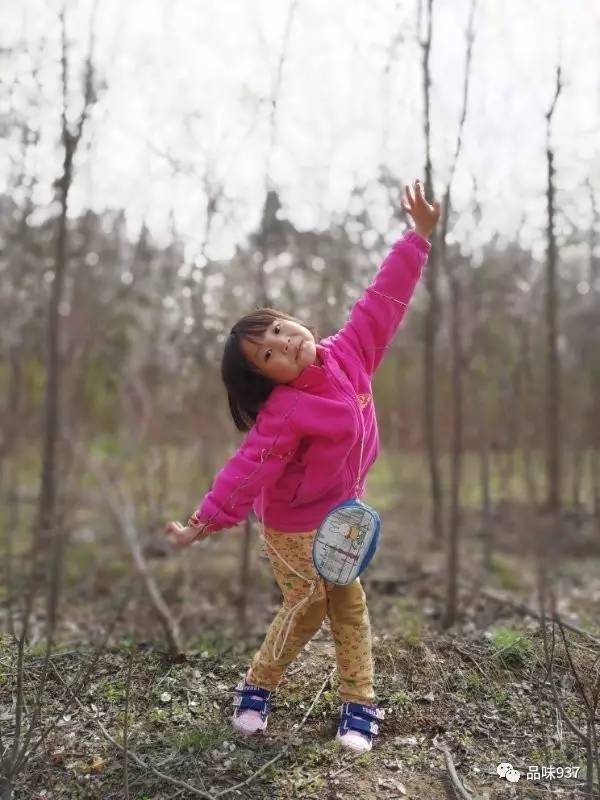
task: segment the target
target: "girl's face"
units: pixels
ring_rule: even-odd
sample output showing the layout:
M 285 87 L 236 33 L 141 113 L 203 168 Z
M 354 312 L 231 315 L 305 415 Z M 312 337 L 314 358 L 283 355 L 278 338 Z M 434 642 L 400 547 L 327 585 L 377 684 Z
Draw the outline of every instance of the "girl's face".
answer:
M 246 358 L 265 376 L 278 383 L 288 383 L 295 379 L 307 366 L 315 363 L 317 359 L 316 342 L 311 332 L 304 326 L 294 321 L 283 319 L 275 319 L 264 333 L 262 341 L 258 344 L 247 339 L 241 339 L 241 347 Z

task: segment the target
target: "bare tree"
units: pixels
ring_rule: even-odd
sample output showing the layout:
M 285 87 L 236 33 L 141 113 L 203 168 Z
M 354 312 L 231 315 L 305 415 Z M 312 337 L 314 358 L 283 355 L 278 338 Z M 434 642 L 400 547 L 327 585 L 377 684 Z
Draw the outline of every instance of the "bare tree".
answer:
M 69 67 L 65 12 L 64 6 L 60 14 L 61 26 L 61 84 L 62 88 L 61 135 L 63 150 L 62 174 L 56 183 L 57 196 L 60 208 L 57 224 L 56 245 L 52 285 L 47 324 L 47 376 L 44 409 L 44 428 L 41 487 L 39 501 L 37 530 L 42 543 L 47 543 L 48 538 L 55 535 L 56 521 L 55 517 L 57 488 L 57 462 L 61 428 L 60 407 L 61 374 L 60 351 L 60 321 L 59 308 L 62 301 L 67 267 L 67 251 L 68 243 L 67 220 L 69 195 L 73 180 L 73 169 L 74 159 L 91 108 L 96 101 L 95 79 L 93 60 L 93 44 L 94 12 L 90 28 L 90 46 L 83 77 L 83 106 L 73 130 L 68 121 L 68 87 Z
M 237 597 L 238 625 L 240 632 L 244 632 L 246 627 L 248 597 L 250 588 L 252 551 L 251 547 L 252 539 L 252 532 L 253 523 L 249 516 L 245 521 L 244 526 L 244 533 L 242 539 L 240 558 L 239 589 Z
M 276 142 L 277 128 L 277 109 L 281 91 L 283 73 L 294 17 L 300 0 L 291 0 L 288 10 L 280 53 L 275 74 L 273 78 L 269 109 L 269 138 L 265 158 L 264 173 L 266 189 L 265 199 L 259 229 L 255 238 L 258 251 L 257 276 L 257 300 L 260 305 L 269 307 L 270 303 L 264 266 L 269 250 L 270 233 L 277 223 L 276 215 L 279 208 L 278 194 L 273 190 L 271 179 L 271 161 Z M 238 598 L 238 618 L 241 627 L 244 623 L 246 612 L 247 598 L 250 582 L 251 541 L 253 532 L 252 522 L 249 518 L 245 523 L 240 555 L 240 571 L 241 583 Z
M 7 630 L 14 635 L 15 629 L 13 602 L 18 578 L 14 569 L 14 541 L 20 518 L 21 503 L 20 482 L 17 455 L 27 421 L 20 416 L 24 398 L 23 351 L 27 346 L 27 329 L 36 314 L 34 300 L 18 302 L 15 320 L 3 315 L 3 342 L 7 352 L 8 372 L 7 403 L 0 415 L 0 477 L 7 513 L 4 521 L 5 545 L 4 561 L 7 596 Z M 37 278 L 33 274 L 37 265 L 34 238 L 27 219 L 34 208 L 33 196 L 37 185 L 37 176 L 28 166 L 40 140 L 40 127 L 31 122 L 39 116 L 39 100 L 25 112 L 19 109 L 16 100 L 20 87 L 20 77 L 17 73 L 6 94 L 10 110 L 6 113 L 6 121 L 9 126 L 14 124 L 19 134 L 18 158 L 13 159 L 15 174 L 8 179 L 12 194 L 24 193 L 20 207 L 14 211 L 5 246 L 9 256 L 9 280 L 12 284 L 12 291 L 24 298 L 28 283 Z M 41 97 L 40 70 L 43 42 L 32 65 L 30 76 Z M 27 50 L 27 42 L 21 41 L 15 49 L 15 53 Z
M 523 400 L 525 404 L 524 415 L 529 418 L 527 410 L 532 404 L 531 399 L 534 394 L 534 384 L 531 353 L 531 321 L 524 313 L 519 320 L 520 362 L 522 379 L 521 388 Z M 525 483 L 529 498 L 535 508 L 538 504 L 538 485 L 533 464 L 532 453 L 533 437 L 529 431 L 525 430 L 522 441 L 523 455 L 523 467 Z
M 546 501 L 548 509 L 551 513 L 559 513 L 561 502 L 561 471 L 560 458 L 561 454 L 560 399 L 560 369 L 558 349 L 558 319 L 559 299 L 557 283 L 557 264 L 558 260 L 555 230 L 555 179 L 554 152 L 551 141 L 552 122 L 556 107 L 562 88 L 560 64 L 556 70 L 556 75 L 554 95 L 545 116 L 546 120 L 547 200 L 547 248 L 546 271 L 546 385 Z
M 443 492 L 439 466 L 438 439 L 436 427 L 436 402 L 437 394 L 436 371 L 436 342 L 440 324 L 437 237 L 434 232 L 432 239 L 432 247 L 425 272 L 425 284 L 429 299 L 424 326 L 423 401 L 423 420 L 430 479 L 432 506 L 431 531 L 434 543 L 440 545 L 444 537 L 443 512 Z M 419 38 L 422 54 L 423 108 L 423 128 L 425 147 L 425 193 L 427 197 L 433 197 L 433 170 L 431 156 L 431 122 L 430 118 L 431 106 L 431 78 L 430 59 L 432 40 L 433 0 L 427 0 L 427 9 L 426 32 L 423 39 Z M 421 36 L 422 4 L 420 0 L 418 8 L 418 35 Z
M 600 362 L 596 346 L 588 359 L 590 382 L 590 400 L 588 408 L 589 416 L 589 440 L 590 444 L 589 463 L 589 472 L 592 503 L 592 512 L 599 530 L 600 530 Z M 598 310 L 598 299 L 600 295 L 600 258 L 597 253 L 598 241 L 598 231 L 600 227 L 600 209 L 597 202 L 594 188 L 588 179 L 587 184 L 592 214 L 588 240 L 589 258 L 589 266 L 588 279 L 591 309 L 596 309 L 593 315 L 594 326 L 592 330 L 596 332 L 600 327 L 600 314 Z
M 84 69 L 82 109 L 73 131 L 68 123 L 68 77 L 69 67 L 65 12 L 64 5 L 60 13 L 61 33 L 61 84 L 62 88 L 61 141 L 63 148 L 62 172 L 56 186 L 60 207 L 56 235 L 53 277 L 47 325 L 46 383 L 45 387 L 41 483 L 35 524 L 32 538 L 31 579 L 25 594 L 20 630 L 17 640 L 15 723 L 11 746 L 3 749 L 0 765 L 0 795 L 3 800 L 10 800 L 15 779 L 24 768 L 31 755 L 30 744 L 39 724 L 55 633 L 60 592 L 63 538 L 59 533 L 57 513 L 57 456 L 60 439 L 60 392 L 61 382 L 59 308 L 62 300 L 67 264 L 67 219 L 69 192 L 73 181 L 73 162 L 89 112 L 96 99 L 93 60 L 95 4 L 91 16 L 89 48 Z M 45 614 L 46 618 L 45 652 L 33 702 L 27 709 L 24 684 L 24 656 L 33 609 L 40 585 L 46 588 Z
M 442 222 L 439 233 L 439 253 L 440 261 L 449 281 L 451 300 L 450 329 L 452 376 L 452 441 L 451 450 L 452 454 L 450 482 L 451 487 L 450 514 L 448 529 L 447 586 L 446 608 L 443 623 L 444 627 L 450 627 L 456 619 L 459 563 L 460 508 L 461 467 L 463 443 L 463 382 L 464 364 L 461 303 L 462 299 L 462 287 L 457 264 L 449 266 L 446 241 L 451 204 L 451 197 L 453 180 L 463 143 L 463 133 L 468 108 L 469 88 L 474 38 L 474 25 L 476 6 L 476 0 L 471 0 L 466 36 L 466 51 L 462 109 L 457 135 L 456 143 L 443 201 Z
M 600 674 L 596 668 L 599 656 L 595 657 L 593 663 L 585 673 L 576 665 L 565 632 L 565 627 L 557 614 L 556 599 L 550 587 L 548 569 L 542 554 L 539 564 L 538 589 L 541 616 L 540 625 L 542 636 L 547 677 L 557 712 L 584 747 L 586 758 L 586 796 L 592 800 L 600 798 L 600 788 L 598 782 L 594 783 L 594 773 L 600 777 L 600 754 L 598 744 L 598 732 L 596 728 L 597 713 L 600 700 Z M 574 722 L 572 710 L 568 710 L 562 700 L 560 684 L 554 673 L 556 643 L 555 638 L 555 621 L 558 625 L 570 673 L 581 701 L 585 719 L 585 731 Z M 550 603 L 551 617 L 551 639 L 549 638 L 547 628 L 548 622 L 546 609 Z
M 283 74 L 294 17 L 300 0 L 291 0 L 287 13 L 282 44 L 276 69 L 272 79 L 271 94 L 269 100 L 269 136 L 265 155 L 264 174 L 266 191 L 259 229 L 256 239 L 258 249 L 257 262 L 257 282 L 258 302 L 263 306 L 271 305 L 268 291 L 264 266 L 267 256 L 270 231 L 276 221 L 276 213 L 278 209 L 277 196 L 272 184 L 271 173 L 271 162 L 277 139 L 277 110 L 281 92 Z

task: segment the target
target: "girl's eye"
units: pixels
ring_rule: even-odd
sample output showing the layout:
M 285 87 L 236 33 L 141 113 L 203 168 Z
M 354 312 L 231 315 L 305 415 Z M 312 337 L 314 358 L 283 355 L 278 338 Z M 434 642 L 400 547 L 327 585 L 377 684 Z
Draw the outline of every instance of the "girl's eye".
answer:
M 275 323 L 273 329 L 276 334 L 280 331 L 281 327 L 279 323 Z M 264 360 L 267 361 L 270 356 L 271 352 L 270 350 L 266 351 L 264 356 Z

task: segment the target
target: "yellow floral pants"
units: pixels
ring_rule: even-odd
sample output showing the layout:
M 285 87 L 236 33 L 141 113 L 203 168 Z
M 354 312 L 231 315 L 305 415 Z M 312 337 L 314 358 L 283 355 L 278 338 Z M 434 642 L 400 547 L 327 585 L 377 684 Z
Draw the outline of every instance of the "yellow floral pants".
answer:
M 370 623 L 365 594 L 358 578 L 346 587 L 326 582 L 315 569 L 312 558 L 312 546 L 316 530 L 301 533 L 287 534 L 264 528 L 264 542 L 274 575 L 283 595 L 283 602 L 269 628 L 263 643 L 253 660 L 247 678 L 249 682 L 269 690 L 275 689 L 285 670 L 303 647 L 320 628 L 326 614 L 329 619 L 335 646 L 340 698 L 343 702 L 373 703 L 375 699 L 373 683 L 373 668 Z

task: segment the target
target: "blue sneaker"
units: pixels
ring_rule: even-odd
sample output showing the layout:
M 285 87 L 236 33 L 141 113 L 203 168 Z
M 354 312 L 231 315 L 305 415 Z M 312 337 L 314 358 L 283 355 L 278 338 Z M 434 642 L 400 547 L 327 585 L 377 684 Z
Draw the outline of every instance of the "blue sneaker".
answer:
M 384 711 L 376 706 L 349 702 L 344 702 L 341 707 L 339 724 L 336 739 L 342 746 L 356 753 L 363 753 L 372 750 L 373 736 L 380 734 L 378 721 L 383 720 L 385 716 Z
M 232 719 L 233 726 L 242 733 L 249 735 L 256 733 L 262 733 L 266 729 L 268 717 L 270 710 L 270 701 L 272 692 L 249 683 L 245 679 L 235 687 L 234 712 Z

